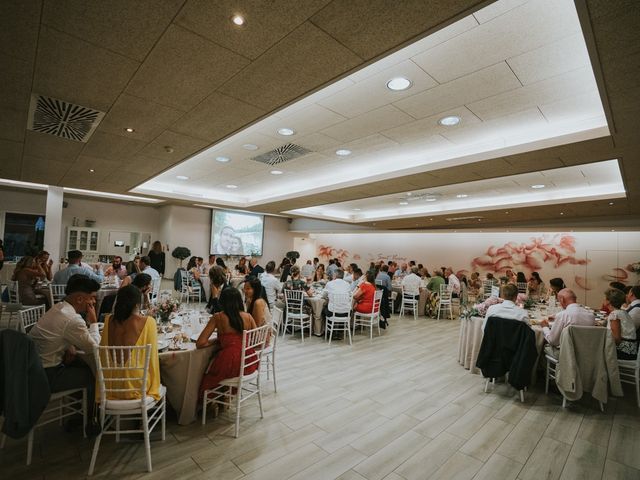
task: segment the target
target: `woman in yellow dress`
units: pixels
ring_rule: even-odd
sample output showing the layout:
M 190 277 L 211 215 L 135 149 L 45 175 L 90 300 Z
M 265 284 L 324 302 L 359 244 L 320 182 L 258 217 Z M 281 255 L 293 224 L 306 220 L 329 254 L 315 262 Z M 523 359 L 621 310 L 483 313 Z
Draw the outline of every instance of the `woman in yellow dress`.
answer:
M 143 300 L 143 294 L 137 287 L 130 285 L 118 290 L 113 310 L 113 314 L 107 315 L 100 344 L 104 346 L 138 346 L 151 345 L 151 353 L 147 378 L 146 395 L 152 397 L 156 400 L 160 400 L 160 373 L 158 353 L 157 332 L 156 322 L 153 317 L 140 315 L 140 310 Z M 130 391 L 121 392 L 117 397 L 110 395 L 109 399 L 140 399 L 140 386 L 139 381 L 134 380 L 110 385 L 114 388 L 131 389 Z M 106 382 L 110 376 L 120 377 L 139 376 L 140 371 L 125 370 L 127 371 L 104 371 Z M 96 400 L 100 401 L 99 385 L 96 387 Z

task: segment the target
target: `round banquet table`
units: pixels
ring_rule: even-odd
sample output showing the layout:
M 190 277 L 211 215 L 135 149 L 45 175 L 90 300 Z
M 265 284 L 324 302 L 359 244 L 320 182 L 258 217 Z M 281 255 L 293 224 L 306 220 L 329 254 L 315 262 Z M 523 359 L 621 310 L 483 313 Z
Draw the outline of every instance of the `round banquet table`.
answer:
M 159 359 L 162 384 L 167 388 L 167 400 L 178 415 L 178 424 L 185 425 L 192 423 L 197 419 L 197 408 L 199 397 L 199 388 L 201 380 L 206 369 L 213 351 L 213 345 L 203 349 L 196 349 L 195 342 L 183 343 L 184 350 L 176 351 L 164 351 L 159 353 Z
M 460 317 L 460 330 L 459 341 L 458 362 L 466 369 L 470 370 L 470 373 L 477 374 L 481 373 L 476 364 L 482 341 L 483 335 L 482 325 L 484 318 L 473 316 L 468 318 L 464 317 Z M 539 356 L 542 350 L 544 341 L 543 329 L 539 326 L 535 325 L 531 327 L 535 334 L 535 342 Z M 534 365 L 534 373 L 536 369 Z

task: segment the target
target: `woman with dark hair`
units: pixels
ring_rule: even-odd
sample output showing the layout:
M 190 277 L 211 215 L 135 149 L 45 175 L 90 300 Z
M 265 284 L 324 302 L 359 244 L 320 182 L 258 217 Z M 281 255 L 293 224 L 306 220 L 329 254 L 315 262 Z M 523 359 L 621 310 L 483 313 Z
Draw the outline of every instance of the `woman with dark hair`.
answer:
M 228 270 L 225 263 L 221 257 L 217 257 L 215 261 L 216 263 L 216 265 L 220 266 L 224 271 L 226 275 L 228 272 Z
M 162 278 L 165 272 L 165 254 L 162 245 L 160 241 L 155 241 L 152 245 L 152 249 L 148 252 L 148 256 L 151 261 L 149 265 L 159 273 Z
M 533 272 L 530 279 L 528 283 L 528 293 L 529 297 L 534 298 L 541 298 L 546 296 L 546 287 L 538 272 Z
M 34 257 L 29 256 L 25 256 L 18 261 L 14 269 L 11 280 L 16 281 L 18 285 L 19 299 L 21 304 L 26 305 L 39 305 L 44 304 L 48 310 L 50 306 L 46 296 L 37 292 L 35 287 L 37 282 L 46 278 L 45 272 L 37 263 Z
M 264 290 L 260 280 L 255 277 L 250 277 L 244 284 L 245 306 L 247 312 L 252 315 L 257 326 L 259 327 L 268 323 L 271 323 L 271 315 Z
M 220 345 L 220 350 L 211 362 L 202 379 L 200 386 L 200 400 L 205 390 L 216 388 L 223 379 L 238 377 L 242 353 L 242 339 L 244 330 L 256 329 L 256 324 L 252 316 L 244 311 L 241 294 L 237 288 L 227 288 L 221 291 L 219 300 L 221 311 L 212 316 L 200 335 L 196 343 L 197 349 L 205 348 L 216 343 Z M 245 374 L 252 374 L 258 367 L 257 363 L 245 369 Z M 211 340 L 210 336 L 217 331 L 217 340 Z M 256 355 L 252 351 L 248 355 Z
M 314 273 L 313 278 L 313 282 L 319 282 L 324 280 L 325 274 L 325 270 L 324 265 L 325 264 L 319 263 Z
M 522 271 L 518 271 L 516 277 L 516 283 L 527 283 L 527 280 L 525 275 Z
M 550 295 L 557 296 L 558 292 L 563 289 L 567 287 L 566 286 L 562 278 L 558 277 L 554 278 L 549 281 L 550 291 Z
M 138 346 L 151 345 L 151 354 L 147 379 L 146 395 L 152 397 L 156 400 L 160 400 L 160 374 L 158 354 L 157 328 L 155 318 L 148 316 L 144 316 L 140 314 L 143 296 L 141 290 L 135 286 L 129 285 L 118 291 L 113 308 L 113 313 L 106 316 L 100 346 Z M 129 381 L 118 382 L 118 388 L 131 389 L 131 391 L 122 392 L 117 396 L 110 399 L 140 399 L 139 380 Z M 114 372 L 104 371 L 105 378 L 115 375 L 120 378 L 139 377 L 139 372 L 127 370 Z M 98 391 L 96 396 L 97 402 L 101 398 Z
M 247 259 L 243 255 L 238 261 L 238 263 L 235 269 L 239 275 L 247 275 L 249 272 L 249 268 L 247 264 Z
M 354 308 L 356 312 L 363 313 L 371 313 L 373 307 L 374 297 L 376 289 L 374 282 L 375 282 L 375 275 L 374 270 L 368 270 L 366 273 L 366 280 L 362 282 L 352 297 L 356 303 Z
M 125 264 L 126 274 L 120 285 L 122 287 L 120 288 L 130 285 L 137 275 L 140 274 L 140 269 L 138 265 L 135 261 L 130 261 Z
M 152 286 L 152 279 L 150 275 L 142 273 L 138 273 L 129 285 L 120 286 L 120 290 L 130 285 L 137 287 L 141 291 L 142 299 L 142 308 L 145 309 L 149 308 L 149 302 L 150 304 L 149 296 Z M 100 310 L 98 313 L 99 318 L 106 314 L 112 313 L 116 298 L 114 295 L 109 295 L 104 298 L 100 305 Z M 130 278 L 128 276 L 124 279 Z
M 208 313 L 213 314 L 217 313 L 221 311 L 219 300 L 220 295 L 223 289 L 229 287 L 224 269 L 218 265 L 213 265 L 209 270 L 209 275 L 211 290 L 209 300 L 205 309 Z

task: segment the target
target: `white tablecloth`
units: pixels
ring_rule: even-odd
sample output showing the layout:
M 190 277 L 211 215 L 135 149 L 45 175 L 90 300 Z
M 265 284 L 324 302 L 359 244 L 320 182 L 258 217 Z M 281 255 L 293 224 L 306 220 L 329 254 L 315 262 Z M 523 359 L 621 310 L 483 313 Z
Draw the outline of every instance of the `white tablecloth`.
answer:
M 328 301 L 320 296 L 309 297 L 305 295 L 304 302 L 310 306 L 312 310 L 312 334 L 318 336 L 324 335 L 325 319 L 322 313 L 324 307 L 327 302 Z M 275 303 L 277 307 L 284 310 L 285 306 L 284 300 L 279 300 Z

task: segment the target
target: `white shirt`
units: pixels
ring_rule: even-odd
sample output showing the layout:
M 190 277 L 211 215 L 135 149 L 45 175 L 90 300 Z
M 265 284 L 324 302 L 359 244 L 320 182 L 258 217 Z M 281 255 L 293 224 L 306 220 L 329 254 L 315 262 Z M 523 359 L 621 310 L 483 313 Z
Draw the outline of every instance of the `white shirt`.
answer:
M 100 283 L 104 280 L 104 276 L 101 270 L 97 273 L 94 272 L 92 268 L 83 265 L 71 264 L 66 268 L 57 272 L 53 278 L 53 284 L 59 284 L 66 285 L 70 277 L 76 274 L 81 274 L 87 276 L 92 279 Z
M 144 273 L 150 275 L 154 283 L 160 280 L 160 276 L 159 272 L 150 266 L 148 266 L 140 273 Z
M 632 301 L 626 309 L 634 324 L 636 329 L 640 329 L 640 299 L 635 299 L 637 300 Z
M 88 329 L 85 321 L 68 302 L 63 301 L 56 304 L 39 319 L 29 332 L 39 352 L 44 368 L 55 367 L 61 363 L 65 352 L 72 346 L 89 354 L 93 352 L 93 347 L 99 344 L 101 339 L 97 323 L 92 323 Z
M 282 285 L 279 281 L 273 274 L 265 272 L 261 277 L 260 281 L 266 293 L 269 305 L 274 307 L 277 297 L 277 293 L 282 290 Z
M 323 295 L 324 297 L 328 297 L 329 301 L 328 310 L 333 312 L 334 310 L 345 311 L 349 309 L 351 304 L 351 285 L 343 279 L 337 278 L 327 283 Z M 335 295 L 347 295 L 344 302 L 334 302 Z
M 460 293 L 460 289 L 461 287 L 459 279 L 458 279 L 453 273 L 449 275 L 448 280 L 448 284 L 449 288 L 453 293 L 458 294 Z
M 415 294 L 415 295 L 419 294 L 419 289 L 421 285 L 422 281 L 420 277 L 413 273 L 406 275 L 402 280 L 402 286 L 405 292 L 411 294 Z
M 351 292 L 355 292 L 360 285 L 361 284 L 365 281 L 366 277 L 367 276 L 363 274 L 357 279 L 352 281 L 352 283 L 350 285 L 350 290 Z
M 569 325 L 590 326 L 595 326 L 595 318 L 594 314 L 582 306 L 576 303 L 574 303 L 567 306 L 567 308 L 555 315 L 555 320 L 551 328 L 547 327 L 542 328 L 544 335 L 549 344 L 553 346 L 559 347 L 560 343 L 560 337 L 563 329 Z
M 509 300 L 504 300 L 503 302 L 489 306 L 482 324 L 482 329 L 484 330 L 489 317 L 493 316 L 508 319 L 512 319 L 524 322 L 529 325 L 528 313 L 524 309 L 519 307 L 513 302 Z
M 314 266 L 311 264 L 304 264 L 301 268 L 301 276 L 307 278 L 312 278 L 315 271 Z

